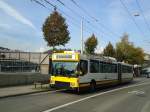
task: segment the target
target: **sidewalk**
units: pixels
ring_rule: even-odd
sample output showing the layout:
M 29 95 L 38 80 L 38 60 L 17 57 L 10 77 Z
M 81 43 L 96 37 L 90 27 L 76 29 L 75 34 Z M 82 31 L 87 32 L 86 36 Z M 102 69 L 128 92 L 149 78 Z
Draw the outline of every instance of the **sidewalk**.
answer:
M 37 87 L 36 89 L 34 85 L 17 86 L 10 87 L 0 88 L 0 98 L 5 98 L 15 96 L 25 95 L 35 93 L 44 92 L 52 90 L 53 89 L 49 88 L 49 84 L 46 84 L 42 86 L 42 87 L 41 89 L 41 85 L 37 85 Z M 139 78 L 134 78 L 135 83 L 136 82 L 140 82 L 138 81 L 142 82 L 145 82 L 146 80 L 150 80 L 144 77 L 137 77 Z
M 43 92 L 49 91 L 50 89 L 48 84 L 44 84 L 46 85 L 43 85 L 42 89 L 40 85 L 39 86 L 38 84 L 36 89 L 34 85 L 30 85 L 20 86 L 10 87 L 0 88 L 0 98 L 12 97 L 13 96 L 25 95 L 34 93 Z

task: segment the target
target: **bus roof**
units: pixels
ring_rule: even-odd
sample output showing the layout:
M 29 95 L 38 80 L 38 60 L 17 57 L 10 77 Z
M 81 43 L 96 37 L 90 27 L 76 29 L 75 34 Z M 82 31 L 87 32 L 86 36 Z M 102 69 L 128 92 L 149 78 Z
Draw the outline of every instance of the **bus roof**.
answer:
M 100 56 L 90 55 L 81 55 L 80 58 L 81 59 L 93 60 L 97 60 L 107 62 L 117 62 L 117 60 L 115 58 L 111 57 Z

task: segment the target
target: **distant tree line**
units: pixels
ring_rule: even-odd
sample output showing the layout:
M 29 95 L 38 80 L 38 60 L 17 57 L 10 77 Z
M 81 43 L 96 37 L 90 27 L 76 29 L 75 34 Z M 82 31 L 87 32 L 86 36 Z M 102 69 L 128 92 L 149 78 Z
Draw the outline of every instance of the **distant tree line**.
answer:
M 110 41 L 107 46 L 105 48 L 103 52 L 103 55 L 106 56 L 114 57 L 118 60 L 116 61 L 124 62 L 132 64 L 143 64 L 144 60 L 144 53 L 143 49 L 139 47 L 135 47 L 135 45 L 131 42 L 129 42 L 129 38 L 128 34 L 125 33 L 121 38 L 121 41 L 116 43 L 116 45 L 114 48 L 113 46 Z
M 47 43 L 48 46 L 52 47 L 52 50 L 57 50 L 56 47 L 57 46 L 64 46 L 69 42 L 70 38 L 68 29 L 68 25 L 67 25 L 64 17 L 59 13 L 58 13 L 56 9 L 46 18 L 42 28 L 44 39 Z M 124 62 L 132 64 L 142 64 L 144 61 L 144 51 L 139 47 L 135 47 L 135 45 L 133 43 L 129 42 L 129 38 L 128 34 L 125 34 L 121 37 L 121 41 L 117 42 L 115 46 L 112 45 L 110 41 L 103 51 L 103 56 L 107 56 L 114 57 L 118 60 L 116 61 Z M 95 54 L 95 50 L 98 44 L 98 42 L 97 37 L 93 34 L 85 41 L 84 46 L 84 53 L 88 55 Z M 66 49 L 59 49 L 60 52 L 61 51 Z M 66 50 L 71 50 L 72 49 L 68 49 Z

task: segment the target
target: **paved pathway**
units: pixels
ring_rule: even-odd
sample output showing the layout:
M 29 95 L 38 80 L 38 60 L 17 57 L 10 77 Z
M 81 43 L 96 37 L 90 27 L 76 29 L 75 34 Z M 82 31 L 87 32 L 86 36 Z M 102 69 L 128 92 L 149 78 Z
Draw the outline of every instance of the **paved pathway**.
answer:
M 34 85 L 30 85 L 20 86 L 10 87 L 0 88 L 0 98 L 2 98 L 10 96 L 15 96 L 19 95 L 28 94 L 39 92 L 47 91 L 50 90 L 48 84 L 44 85 L 43 84 L 42 89 L 40 85 L 37 85 L 37 88 L 34 87 Z

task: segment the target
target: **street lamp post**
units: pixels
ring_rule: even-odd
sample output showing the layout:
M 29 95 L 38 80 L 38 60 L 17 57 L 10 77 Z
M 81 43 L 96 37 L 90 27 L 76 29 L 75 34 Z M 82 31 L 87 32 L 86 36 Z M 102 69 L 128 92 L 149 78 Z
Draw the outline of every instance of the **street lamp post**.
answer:
M 83 20 L 81 20 L 81 54 L 83 54 Z

